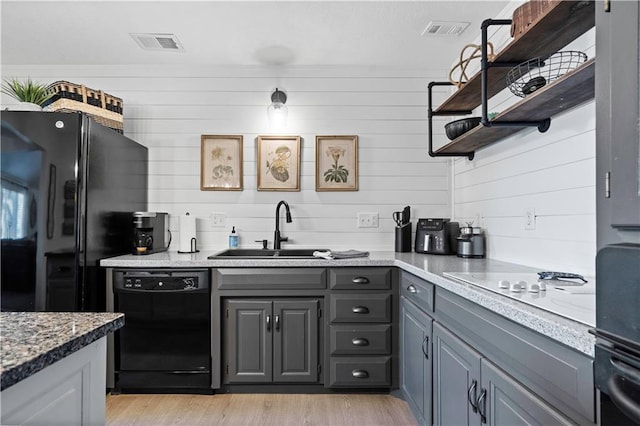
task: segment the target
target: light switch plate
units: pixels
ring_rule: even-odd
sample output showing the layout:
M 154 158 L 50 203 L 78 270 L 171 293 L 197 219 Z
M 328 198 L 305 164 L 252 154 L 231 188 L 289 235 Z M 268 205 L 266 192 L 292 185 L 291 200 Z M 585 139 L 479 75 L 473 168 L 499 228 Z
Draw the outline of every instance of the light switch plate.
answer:
M 211 226 L 214 227 L 225 227 L 226 225 L 226 213 L 214 212 L 212 213 L 211 214 Z

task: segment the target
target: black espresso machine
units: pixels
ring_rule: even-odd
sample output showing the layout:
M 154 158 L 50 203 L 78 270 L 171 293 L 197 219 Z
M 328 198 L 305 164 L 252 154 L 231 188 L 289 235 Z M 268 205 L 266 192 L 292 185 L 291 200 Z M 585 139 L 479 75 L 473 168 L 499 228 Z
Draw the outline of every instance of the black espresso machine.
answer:
M 132 216 L 133 224 L 133 254 L 142 255 L 165 251 L 168 249 L 171 241 L 171 233 L 169 229 L 169 220 L 168 213 L 154 212 L 134 212 Z

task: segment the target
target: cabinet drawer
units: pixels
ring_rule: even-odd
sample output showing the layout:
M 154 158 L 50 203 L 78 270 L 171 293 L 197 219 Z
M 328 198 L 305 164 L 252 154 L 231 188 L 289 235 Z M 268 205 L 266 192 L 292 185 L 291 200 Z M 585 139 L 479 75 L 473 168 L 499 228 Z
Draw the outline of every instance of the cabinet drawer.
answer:
M 367 388 L 376 387 L 387 387 L 391 386 L 391 357 L 330 357 L 330 387 L 363 387 Z
M 391 354 L 391 325 L 332 325 L 330 328 L 330 355 L 387 355 Z
M 371 323 L 375 322 L 388 323 L 391 319 L 391 294 L 331 294 L 330 298 L 331 322 L 336 323 L 342 322 Z
M 220 268 L 212 270 L 212 277 L 214 284 L 217 288 L 222 290 L 231 289 L 258 289 L 262 290 L 269 289 L 322 289 L 326 288 L 326 269 L 321 268 Z
M 424 311 L 430 312 L 434 312 L 434 285 L 406 272 L 402 271 L 400 278 L 400 291 L 402 296 L 411 301 Z
M 392 272 L 390 268 L 333 268 L 329 270 L 329 281 L 331 289 L 339 290 L 346 289 L 370 290 L 391 289 L 391 274 Z

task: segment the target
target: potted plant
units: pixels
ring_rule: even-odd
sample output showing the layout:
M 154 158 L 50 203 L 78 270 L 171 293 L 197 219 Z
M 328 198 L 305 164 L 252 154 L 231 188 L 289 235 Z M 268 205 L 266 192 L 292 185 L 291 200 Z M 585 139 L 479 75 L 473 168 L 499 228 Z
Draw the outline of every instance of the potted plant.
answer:
M 45 85 L 27 78 L 26 82 L 22 82 L 16 78 L 11 79 L 5 79 L 1 88 L 1 92 L 19 101 L 20 104 L 18 109 L 29 110 L 42 110 L 42 106 L 47 100 L 51 98 L 52 93 L 47 90 L 47 85 Z

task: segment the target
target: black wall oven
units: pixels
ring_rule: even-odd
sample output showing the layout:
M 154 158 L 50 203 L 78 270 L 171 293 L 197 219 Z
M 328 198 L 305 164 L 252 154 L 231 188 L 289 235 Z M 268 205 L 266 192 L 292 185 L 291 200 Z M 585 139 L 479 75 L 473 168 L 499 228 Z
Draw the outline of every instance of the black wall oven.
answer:
M 125 326 L 115 333 L 115 390 L 125 392 L 170 392 L 211 393 L 210 318 L 210 294 L 208 270 L 137 270 L 114 270 L 114 311 L 125 313 Z
M 598 252 L 596 263 L 596 328 L 594 332 L 596 338 L 594 369 L 595 383 L 599 392 L 600 420 L 599 424 L 603 426 L 614 425 L 619 426 L 640 424 L 640 244 L 618 244 L 605 247 Z

